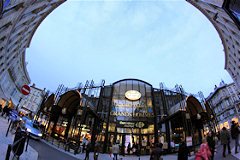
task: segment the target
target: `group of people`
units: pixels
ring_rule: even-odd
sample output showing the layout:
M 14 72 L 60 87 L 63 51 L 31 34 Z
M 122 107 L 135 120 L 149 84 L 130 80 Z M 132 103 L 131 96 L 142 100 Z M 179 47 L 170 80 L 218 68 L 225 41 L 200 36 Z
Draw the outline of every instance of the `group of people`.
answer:
M 100 150 L 100 144 L 98 140 L 96 141 L 94 146 L 92 146 L 91 140 L 84 137 L 83 139 L 81 148 L 83 149 L 81 149 L 83 154 L 85 150 L 86 151 L 84 160 L 89 160 L 89 155 L 92 150 L 94 151 L 94 160 L 97 160 L 98 158 L 98 157 Z
M 202 139 L 202 143 L 199 148 L 198 147 L 195 153 L 195 160 L 212 160 L 214 159 L 214 155 L 216 151 L 216 149 L 215 147 L 218 141 L 218 139 L 214 132 L 209 132 L 207 136 L 207 137 Z M 226 157 L 226 147 L 228 150 L 228 154 L 231 154 L 231 149 L 230 145 L 231 137 L 234 142 L 235 140 L 235 154 L 238 153 L 239 143 L 239 136 L 240 130 L 238 125 L 239 124 L 234 121 L 232 121 L 232 123 L 230 133 L 229 132 L 226 128 L 227 127 L 223 127 L 219 137 L 221 142 L 221 144 L 223 147 L 222 157 Z M 179 146 L 178 156 L 178 160 L 187 160 L 189 152 L 187 147 L 185 141 L 182 141 Z
M 223 126 L 222 131 L 220 137 L 221 137 L 220 140 L 221 138 L 221 143 L 223 146 L 223 157 L 226 157 L 226 146 L 228 149 L 228 153 L 231 154 L 230 139 L 230 135 L 226 128 L 224 127 Z M 234 121 L 232 121 L 231 130 L 231 136 L 233 141 L 235 141 L 235 154 L 239 153 L 238 152 L 239 144 L 239 135 L 240 131 L 239 128 L 239 124 Z
M 0 111 L 1 113 L 2 111 L 1 116 L 5 117 L 3 116 L 8 117 L 9 116 L 11 109 L 12 108 L 9 108 L 6 104 L 2 109 L 2 105 L 0 103 Z
M 218 137 L 215 133 L 211 131 L 206 137 L 202 139 L 202 144 L 197 149 L 195 153 L 195 160 L 214 160 L 214 155 L 216 151 L 215 147 L 218 141 Z M 222 152 L 223 157 L 226 157 L 226 148 L 228 148 L 228 153 L 231 154 L 230 142 L 231 136 L 235 143 L 235 153 L 238 153 L 238 149 L 239 145 L 238 140 L 239 142 L 239 134 L 240 132 L 238 124 L 233 121 L 232 124 L 231 128 L 231 132 L 229 133 L 225 127 L 223 127 L 219 137 L 221 142 L 221 144 L 223 147 L 223 154 Z M 181 139 L 181 141 L 179 145 L 178 156 L 178 160 L 188 160 L 189 152 L 189 148 L 188 148 L 184 139 Z M 150 160 L 160 160 L 163 153 L 163 148 L 162 150 L 163 144 L 161 143 L 157 143 L 152 149 L 152 151 L 150 156 Z M 113 143 L 112 150 L 113 158 L 114 156 L 113 160 L 117 160 L 118 159 L 118 155 L 120 152 L 120 147 L 119 143 Z M 94 160 L 98 159 L 99 148 L 100 146 L 98 142 L 97 141 L 94 147 Z M 86 142 L 86 155 L 85 160 L 89 160 L 89 153 L 91 149 L 91 144 L 89 140 L 87 144 Z M 129 154 L 131 149 L 132 150 L 133 150 L 133 146 L 132 148 L 129 142 L 127 150 Z M 135 146 L 134 144 L 134 148 L 138 148 Z
M 131 150 L 133 154 L 138 156 L 140 153 L 140 145 L 139 145 L 134 142 L 132 145 L 131 147 L 131 145 L 130 141 L 127 147 L 127 151 L 129 155 L 130 154 Z

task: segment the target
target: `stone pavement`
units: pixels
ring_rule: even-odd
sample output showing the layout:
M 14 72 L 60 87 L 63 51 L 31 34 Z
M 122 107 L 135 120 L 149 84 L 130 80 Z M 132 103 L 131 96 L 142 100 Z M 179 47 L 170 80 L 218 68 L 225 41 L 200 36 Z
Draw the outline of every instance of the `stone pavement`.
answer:
M 40 140 L 43 142 L 49 145 L 54 148 L 59 150 L 63 152 L 80 160 L 84 160 L 85 154 L 86 153 L 82 153 L 75 155 L 73 153 L 67 152 L 63 149 L 61 148 L 59 148 L 55 145 L 54 145 L 51 143 L 47 141 L 43 140 Z M 138 157 L 136 156 L 132 156 L 126 155 L 128 156 L 119 156 L 118 159 L 127 160 L 149 160 L 150 158 L 149 154 L 148 156 L 142 156 Z M 177 154 L 169 154 L 171 155 L 165 155 L 161 157 L 165 160 L 177 160 Z M 111 160 L 113 159 L 112 157 L 111 159 L 109 154 L 99 154 L 98 160 Z M 240 153 L 237 154 L 232 154 L 232 155 L 240 160 Z M 91 157 L 88 159 L 93 160 L 93 153 L 91 152 L 89 157 Z M 195 158 L 194 154 L 193 156 L 189 157 L 189 160 L 194 160 Z M 235 151 L 235 148 L 233 147 L 231 151 L 232 151 L 232 153 L 236 152 Z
M 234 146 L 231 150 L 233 156 L 239 159 L 240 159 L 240 153 L 234 154 L 235 152 L 235 148 Z M 238 150 L 239 152 L 240 150 L 240 149 Z M 239 146 L 239 148 L 240 148 L 240 147 Z
M 9 125 L 8 122 L 7 117 L 6 119 L 1 116 L 0 117 L 0 160 L 4 160 L 5 159 L 8 146 L 8 144 L 12 144 L 13 142 L 14 136 L 15 135 L 10 132 L 9 132 L 7 137 L 5 136 L 7 131 L 8 125 Z M 20 160 L 36 160 L 38 159 L 38 155 L 37 151 L 36 151 L 30 146 L 29 145 L 26 153 L 25 151 L 25 147 L 23 153 L 20 157 Z M 11 152 L 11 156 L 14 155 Z M 11 160 L 12 158 L 10 157 L 10 158 Z
M 54 148 L 59 150 L 80 160 L 84 160 L 85 156 L 85 153 L 82 153 L 75 155 L 73 153 L 67 152 L 63 149 L 61 148 L 59 148 L 55 145 L 54 145 L 51 143 L 47 141 L 43 140 L 40 140 L 43 142 Z M 149 160 L 150 158 L 150 156 L 149 155 L 145 156 L 141 156 L 139 157 L 131 155 L 123 156 L 119 155 L 121 156 L 118 156 L 118 159 L 127 160 Z M 165 155 L 161 157 L 165 160 L 177 160 L 177 154 L 172 154 L 170 155 Z M 99 154 L 98 160 L 113 160 L 113 158 L 111 158 L 109 154 Z M 91 152 L 89 156 L 90 158 L 88 159 L 93 160 L 93 152 Z M 189 157 L 189 160 L 194 160 L 194 156 L 190 156 L 192 157 Z

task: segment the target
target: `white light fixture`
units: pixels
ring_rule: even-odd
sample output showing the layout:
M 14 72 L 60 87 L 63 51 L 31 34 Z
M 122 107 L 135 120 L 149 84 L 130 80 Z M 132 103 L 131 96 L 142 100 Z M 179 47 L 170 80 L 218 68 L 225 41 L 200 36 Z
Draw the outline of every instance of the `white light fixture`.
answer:
M 198 113 L 197 115 L 197 119 L 201 119 L 201 115 Z
M 66 114 L 67 110 L 67 108 L 63 108 L 62 110 L 62 114 Z
M 141 97 L 141 93 L 135 90 L 130 90 L 126 92 L 125 95 L 126 98 L 133 101 L 136 100 L 140 99 Z
M 82 111 L 83 110 L 79 109 L 78 108 L 77 115 L 82 115 Z

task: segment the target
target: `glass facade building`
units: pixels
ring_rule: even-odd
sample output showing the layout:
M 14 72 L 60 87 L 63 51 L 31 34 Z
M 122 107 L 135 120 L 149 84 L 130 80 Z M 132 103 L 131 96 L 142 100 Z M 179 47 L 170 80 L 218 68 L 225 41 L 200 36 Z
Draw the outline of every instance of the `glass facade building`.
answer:
M 153 110 L 152 87 L 151 85 L 145 82 L 138 80 L 123 80 L 116 82 L 112 85 L 112 100 L 110 108 L 108 133 L 108 142 L 111 144 L 116 141 L 120 142 L 122 149 L 122 153 L 127 153 L 127 147 L 129 144 L 133 146 L 141 143 L 141 146 L 146 147 L 148 143 L 154 143 L 154 119 L 155 115 Z M 111 145 L 108 145 L 108 150 L 110 150 Z
M 46 131 L 57 138 L 72 140 L 76 144 L 81 145 L 83 137 L 91 139 L 93 145 L 97 139 L 101 145 L 102 152 L 106 153 L 111 153 L 113 143 L 119 143 L 120 147 L 120 154 L 134 154 L 132 149 L 129 153 L 126 148 L 130 145 L 133 148 L 137 148 L 139 153 L 144 154 L 149 154 L 155 143 L 163 143 L 166 152 L 172 152 L 176 151 L 181 138 L 190 139 L 191 141 L 189 146 L 197 145 L 201 143 L 201 139 L 203 135 L 203 124 L 207 122 L 207 116 L 199 101 L 195 97 L 186 95 L 181 87 L 176 87 L 176 91 L 161 88 L 159 89 L 153 88 L 151 84 L 137 79 L 124 79 L 109 85 L 105 85 L 97 86 L 92 83 L 71 91 L 67 91 L 61 95 L 55 106 L 49 108 L 55 108 L 57 114 L 51 109 L 48 126 Z M 63 113 L 64 109 L 67 112 Z M 47 108 L 43 106 L 42 108 Z

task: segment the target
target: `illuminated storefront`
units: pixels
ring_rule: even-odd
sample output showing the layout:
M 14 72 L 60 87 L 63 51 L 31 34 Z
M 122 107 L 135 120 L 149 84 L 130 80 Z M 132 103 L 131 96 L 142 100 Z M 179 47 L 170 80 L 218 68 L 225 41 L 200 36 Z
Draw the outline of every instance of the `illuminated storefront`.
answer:
M 153 109 L 152 94 L 152 86 L 145 82 L 138 80 L 132 80 L 125 80 L 119 81 L 114 83 L 112 87 L 113 89 L 111 106 L 109 120 L 108 122 L 109 124 L 107 136 L 108 138 L 108 146 L 107 150 L 111 150 L 112 143 L 118 141 L 121 146 L 121 153 L 126 155 L 127 151 L 127 147 L 130 142 L 130 146 L 139 145 L 143 148 L 142 153 L 147 152 L 146 150 L 147 146 L 151 146 L 154 141 L 154 117 L 155 117 Z
M 93 145 L 97 139 L 101 146 L 101 152 L 110 153 L 114 142 L 120 143 L 120 154 L 128 154 L 127 149 L 128 145 L 140 149 L 141 154 L 149 154 L 154 144 L 160 142 L 164 144 L 166 152 L 175 152 L 181 138 L 185 138 L 192 145 L 199 144 L 204 132 L 203 124 L 206 123 L 206 115 L 201 105 L 197 99 L 192 96 L 188 96 L 184 95 L 180 88 L 175 91 L 164 89 L 159 89 L 153 88 L 151 84 L 137 79 L 123 79 L 110 85 L 94 86 L 92 81 L 90 87 L 88 83 L 82 88 L 68 91 L 61 95 L 55 104 L 47 102 L 42 108 L 42 112 L 47 115 L 47 119 L 46 132 L 51 136 L 76 142 L 81 145 L 83 137 L 90 139 Z M 49 99 L 56 100 L 51 95 Z M 134 154 L 132 149 L 129 154 Z

